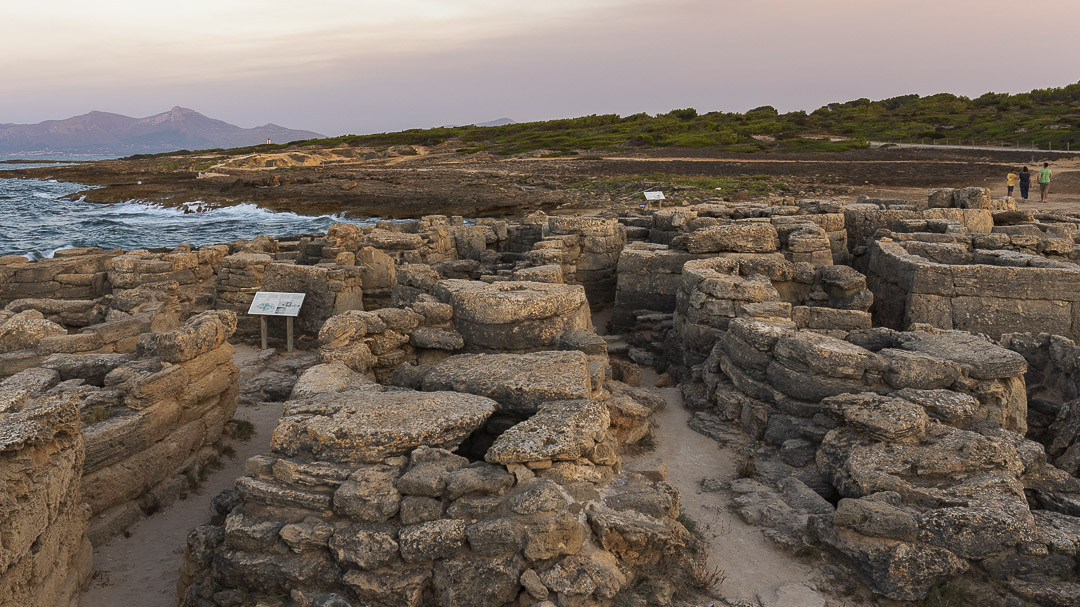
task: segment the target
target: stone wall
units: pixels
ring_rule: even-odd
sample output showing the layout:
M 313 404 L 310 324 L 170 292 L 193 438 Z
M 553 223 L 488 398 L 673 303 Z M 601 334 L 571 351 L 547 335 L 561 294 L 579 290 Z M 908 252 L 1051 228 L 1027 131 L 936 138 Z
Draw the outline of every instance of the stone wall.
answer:
M 169 329 L 179 325 L 179 309 L 174 298 L 167 298 L 169 303 L 160 302 L 153 290 L 134 289 L 120 294 L 104 296 L 95 300 L 21 299 L 10 302 L 0 313 L 0 377 L 5 377 L 40 364 L 53 354 L 98 353 L 135 353 L 138 336 L 145 332 Z
M 637 571 L 675 559 L 689 537 L 678 521 L 678 494 L 669 485 L 634 474 L 621 474 L 607 407 L 593 400 L 548 401 L 541 405 L 531 419 L 507 430 L 492 443 L 483 460 L 473 461 L 452 452 L 496 410 L 498 403 L 482 396 L 445 392 L 381 391 L 377 388 L 339 389 L 289 401 L 274 436 L 272 453 L 249 460 L 231 498 L 218 500 L 218 519 L 190 533 L 181 583 L 183 605 L 230 605 L 238 599 L 287 594 L 297 601 L 347 601 L 354 604 L 467 606 L 538 605 L 547 599 L 562 604 L 608 605 L 633 583 Z
M 694 405 L 736 422 L 764 443 L 748 450 L 750 477 L 724 483 L 735 495 L 732 506 L 746 521 L 774 527 L 765 533 L 787 547 L 823 546 L 875 593 L 899 601 L 922 601 L 933 587 L 968 571 L 995 578 L 997 587 L 1036 605 L 1070 605 L 1080 589 L 1071 579 L 1076 553 L 1071 542 L 1080 538 L 1080 480 L 1049 463 L 1043 446 L 1023 437 L 1028 428 L 1024 375 L 1029 369 L 1025 358 L 978 335 L 929 329 L 903 333 L 880 328 L 849 332 L 844 339 L 796 329 L 792 323 L 736 319 L 701 370 L 708 402 Z M 1009 343 L 1038 361 L 1049 339 L 1013 336 Z M 717 431 L 708 412 L 698 413 L 690 424 L 707 433 Z
M 934 391 L 949 391 L 967 396 L 958 398 L 973 409 L 964 416 L 970 420 L 986 420 L 999 427 L 1023 434 L 1027 429 L 1027 405 L 1024 376 L 1028 367 L 1023 357 L 979 336 L 956 331 L 915 331 L 902 333 L 880 328 L 851 331 L 843 338 L 797 329 L 793 322 L 768 322 L 742 318 L 732 321 L 701 370 L 712 401 L 720 404 L 726 418 L 739 421 L 746 432 L 778 445 L 791 438 L 820 439 L 831 426 L 818 425 L 822 399 L 843 394 L 869 392 L 888 394 L 904 390 L 907 398 L 921 402 L 934 396 Z M 748 399 L 724 400 L 725 377 Z
M 68 299 L 93 299 L 106 293 L 108 261 L 120 251 L 104 251 L 98 248 L 56 250 L 54 258 L 37 260 L 32 262 L 21 256 L 0 256 L 0 305 L 5 305 L 16 299 L 33 298 Z
M 232 419 L 237 400 L 237 368 L 232 361 L 233 347 L 226 341 L 235 329 L 235 318 L 230 312 L 208 312 L 195 316 L 178 329 L 141 335 L 138 354 L 61 354 L 50 357 L 40 368 L 30 369 L 9 379 L 42 378 L 38 390 L 50 394 L 77 395 L 85 447 L 85 463 L 82 469 L 82 499 L 88 503 L 93 514 L 90 538 L 96 544 L 124 530 L 146 513 L 151 513 L 175 501 L 192 483 L 204 461 L 217 454 L 212 446 L 220 440 L 225 424 Z
M 617 220 L 598 217 L 567 217 L 556 216 L 548 218 L 546 238 L 535 244 L 525 257 L 531 266 L 557 265 L 561 267 L 562 282 L 583 286 L 591 305 L 598 309 L 609 306 L 615 299 L 617 267 L 621 251 L 626 243 L 625 229 Z
M 196 250 L 186 244 L 165 253 L 155 253 L 144 250 L 131 251 L 111 258 L 108 263 L 108 282 L 112 293 L 122 296 L 127 290 L 135 290 L 164 292 L 175 298 L 180 307 L 179 317 L 186 318 L 196 312 L 212 308 L 214 304 L 214 287 L 216 275 L 228 250 L 228 246 L 220 245 L 203 247 Z
M 639 242 L 633 242 L 624 249 L 619 259 L 617 287 L 611 324 L 616 331 L 632 330 L 638 323 L 637 317 L 654 313 L 673 313 L 676 307 L 676 299 L 684 264 L 688 261 L 712 257 L 712 254 L 693 254 L 683 250 L 673 249 L 667 245 Z
M 640 318 L 674 313 L 683 266 L 688 261 L 718 257 L 729 257 L 743 260 L 759 257 L 766 260 L 782 259 L 790 263 L 819 267 L 844 262 L 847 258 L 847 237 L 839 203 L 806 200 L 788 205 L 698 205 L 691 207 L 658 211 L 647 217 L 651 224 L 649 242 L 633 242 L 623 251 L 624 263 L 620 259 L 612 324 L 618 331 L 632 331 L 638 328 Z M 632 222 L 643 231 L 647 222 L 641 217 L 624 217 L 621 221 Z
M 398 263 L 415 263 L 432 264 L 444 261 L 463 259 L 479 260 L 487 251 L 503 250 L 510 246 L 507 222 L 496 219 L 478 219 L 474 225 L 466 225 L 461 216 L 430 215 L 413 221 L 380 221 L 372 225 L 336 224 L 330 227 L 326 237 L 304 237 L 299 244 L 299 262 L 306 265 L 330 261 L 341 263 L 340 255 L 345 252 L 359 255 L 362 248 L 369 247 L 388 255 Z
M 873 299 L 863 276 L 849 267 L 828 265 L 816 267 L 808 263 L 792 263 L 777 253 L 739 257 L 718 257 L 687 262 L 684 266 L 677 295 L 674 328 L 681 356 L 694 365 L 707 357 L 732 320 L 739 317 L 773 320 L 794 320 L 797 327 L 825 331 L 846 331 L 871 328 L 871 319 L 868 311 Z
M 250 337 L 260 335 L 260 318 L 247 313 L 256 293 L 260 291 L 285 292 L 304 292 L 306 296 L 295 325 L 296 333 L 316 336 L 325 319 L 348 310 L 363 310 L 362 269 L 354 265 L 354 258 L 350 252 L 344 264 L 299 265 L 289 262 L 277 262 L 270 255 L 261 253 L 238 253 L 224 257 L 217 277 L 216 294 L 216 309 L 233 311 L 239 320 L 237 330 L 240 335 Z M 283 337 L 285 332 L 283 319 L 272 319 L 273 335 Z
M 46 378 L 40 373 L 0 381 L 0 462 L 0 484 L 3 488 L 3 515 L 0 519 L 0 604 L 30 607 L 76 607 L 80 590 L 89 580 L 92 568 L 92 549 L 86 535 L 90 513 L 88 507 L 81 503 L 79 491 L 84 454 L 82 436 L 79 431 L 78 399 L 69 395 L 36 396 Z
M 996 339 L 1003 334 L 1023 330 L 1057 333 L 1074 339 L 1080 332 L 1080 266 L 1039 256 L 1009 251 L 971 250 L 961 244 L 930 243 L 881 240 L 871 244 L 868 282 L 876 297 L 873 311 L 876 323 L 887 327 L 904 328 L 914 323 L 926 323 L 941 328 L 985 333 Z
M 357 372 L 370 375 L 381 382 L 387 383 L 398 367 L 404 364 L 432 365 L 466 346 L 463 338 L 451 325 L 453 310 L 449 305 L 432 301 L 416 301 L 410 307 L 384 308 L 374 311 L 351 311 L 329 318 L 319 333 L 319 359 L 321 363 L 340 363 Z

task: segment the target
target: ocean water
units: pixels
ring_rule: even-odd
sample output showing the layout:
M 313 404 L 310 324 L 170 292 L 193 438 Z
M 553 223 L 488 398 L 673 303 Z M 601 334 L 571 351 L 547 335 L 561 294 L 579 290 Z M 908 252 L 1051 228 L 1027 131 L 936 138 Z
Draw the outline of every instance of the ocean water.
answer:
M 369 223 L 373 220 L 347 220 L 334 215 L 312 216 L 273 212 L 248 204 L 213 209 L 201 212 L 187 212 L 181 208 L 167 208 L 138 201 L 104 205 L 76 200 L 65 200 L 64 196 L 89 189 L 84 185 L 51 181 L 4 178 L 0 167 L 0 255 L 17 254 L 33 259 L 52 256 L 57 249 L 94 246 L 125 249 L 172 247 L 184 243 L 200 246 L 265 235 L 277 238 L 322 232 L 335 222 Z M 186 209 L 198 209 L 207 205 L 193 200 Z

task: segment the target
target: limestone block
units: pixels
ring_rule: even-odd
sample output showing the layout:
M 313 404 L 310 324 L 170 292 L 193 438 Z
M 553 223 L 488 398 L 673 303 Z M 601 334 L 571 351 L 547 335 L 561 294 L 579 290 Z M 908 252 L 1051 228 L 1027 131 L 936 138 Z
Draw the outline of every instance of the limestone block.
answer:
M 405 454 L 422 445 L 455 449 L 468 435 L 481 426 L 496 409 L 496 403 L 490 399 L 469 394 L 445 392 L 380 392 L 362 391 L 320 394 L 286 404 L 285 415 L 274 431 L 271 445 L 274 451 L 288 455 L 309 454 L 319 460 L 337 462 L 378 462 L 387 457 Z
M 587 398 L 591 392 L 587 357 L 584 353 L 576 351 L 550 351 L 518 355 L 502 354 L 474 354 L 453 356 L 436 365 L 424 376 L 423 387 L 425 391 L 450 390 L 483 395 L 498 402 L 500 412 L 523 416 L 531 415 L 542 402 L 553 400 Z

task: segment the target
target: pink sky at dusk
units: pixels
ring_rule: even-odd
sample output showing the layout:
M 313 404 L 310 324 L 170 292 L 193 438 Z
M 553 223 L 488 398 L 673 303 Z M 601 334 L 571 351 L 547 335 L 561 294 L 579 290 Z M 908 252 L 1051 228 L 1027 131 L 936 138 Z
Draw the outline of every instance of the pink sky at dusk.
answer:
M 1080 82 L 1074 48 L 1080 5 L 1074 0 L 1023 3 L 989 0 L 547 0 L 541 4 L 486 0 L 196 0 L 168 4 L 127 0 L 53 0 L 4 7 L 0 38 L 0 123 L 36 122 L 100 110 L 145 117 L 179 104 L 244 127 L 270 122 L 334 135 L 485 121 L 505 116 L 522 121 L 605 113 L 663 112 L 675 108 L 741 111 L 768 103 L 783 111 L 816 108 L 828 102 L 942 92 L 976 96 L 988 91 L 1015 92 Z

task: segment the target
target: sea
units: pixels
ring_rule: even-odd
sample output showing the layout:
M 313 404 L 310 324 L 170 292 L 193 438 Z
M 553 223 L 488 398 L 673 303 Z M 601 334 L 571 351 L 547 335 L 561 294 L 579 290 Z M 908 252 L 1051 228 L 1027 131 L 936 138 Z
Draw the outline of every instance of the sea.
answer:
M 196 247 L 265 235 L 277 238 L 322 232 L 335 222 L 370 223 L 375 220 L 347 219 L 337 215 L 305 216 L 287 212 L 271 212 L 249 203 L 198 211 L 207 207 L 202 201 L 194 200 L 180 207 L 166 207 L 139 200 L 110 204 L 91 203 L 66 197 L 92 188 L 85 185 L 46 180 L 3 178 L 4 169 L 38 167 L 34 164 L 0 164 L 0 255 L 21 255 L 31 259 L 52 257 L 57 250 L 82 247 L 120 248 L 125 250 L 171 247 L 186 243 Z

